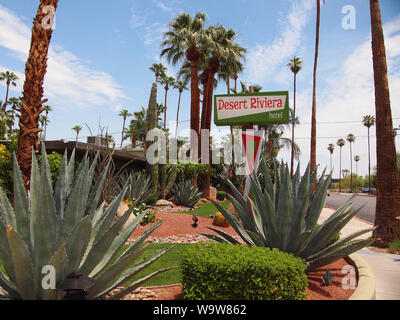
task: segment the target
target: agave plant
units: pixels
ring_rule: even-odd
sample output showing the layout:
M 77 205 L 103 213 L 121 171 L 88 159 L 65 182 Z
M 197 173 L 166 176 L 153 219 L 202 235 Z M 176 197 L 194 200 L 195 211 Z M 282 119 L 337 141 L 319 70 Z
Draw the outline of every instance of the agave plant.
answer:
M 35 156 L 32 153 L 32 168 L 29 194 L 26 193 L 20 170 L 14 155 L 14 207 L 8 200 L 0 187 L 0 259 L 6 272 L 0 271 L 0 285 L 3 289 L 1 299 L 62 299 L 63 293 L 53 287 L 47 288 L 42 285 L 44 267 L 51 266 L 55 272 L 55 281 L 58 286 L 67 275 L 75 271 L 94 279 L 95 283 L 87 292 L 86 299 L 96 299 L 128 281 L 141 270 L 156 260 L 168 250 L 160 250 L 137 262 L 136 261 L 147 247 L 139 247 L 146 237 L 160 225 L 159 223 L 150 228 L 129 245 L 122 255 L 117 255 L 125 243 L 147 212 L 143 212 L 123 229 L 131 214 L 132 208 L 116 221 L 116 213 L 123 196 L 127 191 L 126 185 L 105 210 L 104 203 L 98 207 L 98 203 L 108 168 L 102 174 L 96 182 L 92 183 L 97 157 L 90 166 L 87 155 L 74 172 L 75 157 L 74 152 L 68 162 L 66 153 L 62 162 L 60 174 L 53 192 L 49 165 L 44 155 L 40 169 Z M 116 292 L 114 290 L 111 299 L 117 299 L 125 295 L 151 277 L 168 269 L 162 269 Z M 41 154 L 45 155 L 44 145 Z
M 374 230 L 370 229 L 360 231 L 332 243 L 331 239 L 354 217 L 361 208 L 355 211 L 351 211 L 354 196 L 337 210 L 318 227 L 317 223 L 325 203 L 326 194 L 330 183 L 330 175 L 326 180 L 324 171 L 313 192 L 313 183 L 316 178 L 316 171 L 310 177 L 310 165 L 306 170 L 304 176 L 300 178 L 299 165 L 292 181 L 286 164 L 275 170 L 274 183 L 264 161 L 261 161 L 261 173 L 258 178 L 255 173 L 251 178 L 252 197 L 243 197 L 231 182 L 227 181 L 231 188 L 233 196 L 229 196 L 238 215 L 239 219 L 213 201 L 215 205 L 246 244 L 274 248 L 293 254 L 304 259 L 308 265 L 309 270 L 328 264 L 348 255 L 370 244 L 373 240 L 369 239 L 364 240 L 356 239 L 361 235 Z M 236 240 L 221 230 L 210 228 L 221 236 L 205 235 L 220 242 L 239 243 Z M 263 180 L 261 184 L 259 178 Z
M 152 187 L 151 177 L 145 173 L 138 175 L 134 172 L 128 172 L 126 171 L 120 175 L 117 183 L 116 188 L 118 191 L 122 191 L 125 185 L 128 183 L 128 187 L 124 198 L 128 198 L 133 201 L 133 206 L 139 205 L 148 201 L 158 196 L 158 193 L 154 193 Z
M 191 181 L 189 180 L 184 180 L 177 183 L 176 184 L 174 188 L 174 200 L 176 204 L 192 208 L 201 199 L 201 195 L 202 193 L 197 189 L 199 188 L 194 187 Z

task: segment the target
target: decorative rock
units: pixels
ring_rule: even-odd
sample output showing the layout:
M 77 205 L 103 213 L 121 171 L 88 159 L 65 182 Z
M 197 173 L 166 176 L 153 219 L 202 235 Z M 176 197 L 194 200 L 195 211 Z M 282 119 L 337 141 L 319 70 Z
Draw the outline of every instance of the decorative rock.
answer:
M 234 216 L 240 221 L 241 221 L 237 213 L 237 212 L 232 203 L 230 203 L 227 208 L 226 210 L 232 214 Z
M 171 202 L 167 200 L 161 199 L 157 201 L 156 204 L 156 205 L 167 206 L 172 207 L 174 206 L 172 202 Z
M 126 203 L 122 201 L 119 206 L 117 212 L 117 218 L 119 218 L 124 215 L 127 210 L 129 210 L 129 208 L 127 204 Z M 128 225 L 136 218 L 134 214 L 131 214 L 124 226 L 123 228 L 124 228 Z

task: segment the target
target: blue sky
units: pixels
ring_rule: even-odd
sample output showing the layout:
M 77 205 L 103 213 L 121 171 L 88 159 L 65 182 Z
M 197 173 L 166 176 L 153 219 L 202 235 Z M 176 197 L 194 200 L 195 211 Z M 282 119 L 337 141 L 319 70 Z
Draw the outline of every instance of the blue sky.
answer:
M 89 133 L 86 123 L 96 135 L 99 131 L 99 123 L 113 133 L 118 146 L 122 122 L 118 114 L 121 107 L 133 112 L 147 106 L 151 85 L 155 75 L 147 69 L 154 63 L 163 62 L 168 68 L 168 74 L 175 76 L 177 68 L 170 66 L 159 57 L 163 32 L 167 30 L 169 22 L 180 12 L 187 12 L 193 15 L 199 11 L 208 13 L 207 26 L 219 23 L 237 31 L 239 43 L 248 50 L 245 68 L 238 81 L 243 81 L 248 85 L 257 84 L 262 86 L 264 91 L 289 90 L 292 104 L 293 75 L 285 65 L 294 56 L 299 56 L 304 62 L 304 68 L 298 75 L 297 108 L 300 124 L 296 129 L 296 141 L 302 149 L 301 163 L 304 167 L 309 158 L 309 146 L 315 30 L 315 0 L 215 0 L 211 1 L 177 0 L 120 0 L 116 2 L 101 0 L 60 0 L 49 54 L 48 71 L 45 81 L 45 96 L 54 110 L 49 115 L 51 122 L 48 127 L 47 138 L 51 140 L 63 138 L 73 140 L 75 135 L 71 128 L 76 125 L 83 126 L 81 142 Z M 328 0 L 321 7 L 321 23 L 317 94 L 318 125 L 317 130 L 317 161 L 322 167 L 329 166 L 329 154 L 326 147 L 352 132 L 356 137 L 352 155 L 358 154 L 360 158 L 358 174 L 367 173 L 367 149 L 366 128 L 361 125 L 362 115 L 374 114 L 374 98 L 370 41 L 370 21 L 368 0 Z M 10 92 L 10 96 L 20 96 L 24 77 L 24 66 L 29 49 L 30 32 L 39 1 L 13 0 L 0 0 L 0 71 L 11 70 L 19 76 L 18 86 Z M 400 123 L 400 0 L 380 0 L 387 52 L 393 121 L 397 128 Z M 355 8 L 356 24 L 355 30 L 345 30 L 342 26 L 342 7 L 350 4 Z M 175 120 L 178 97 L 177 90 L 169 90 L 167 119 Z M 189 120 L 190 92 L 185 92 L 182 97 L 180 120 Z M 350 168 L 348 144 L 342 150 L 342 168 Z M 339 168 L 339 151 L 337 146 L 333 156 L 333 168 Z M 164 102 L 164 90 L 159 85 L 158 98 L 159 104 Z M 372 136 L 372 161 L 375 165 L 375 140 Z M 215 93 L 226 93 L 226 85 L 220 84 Z M 0 83 L 0 99 L 4 100 L 5 84 Z M 279 156 L 285 160 L 289 160 L 289 152 L 283 150 Z M 189 122 L 183 122 L 178 125 L 183 129 L 188 126 Z M 400 151 L 399 136 L 396 145 Z M 373 128 L 371 134 L 376 135 Z

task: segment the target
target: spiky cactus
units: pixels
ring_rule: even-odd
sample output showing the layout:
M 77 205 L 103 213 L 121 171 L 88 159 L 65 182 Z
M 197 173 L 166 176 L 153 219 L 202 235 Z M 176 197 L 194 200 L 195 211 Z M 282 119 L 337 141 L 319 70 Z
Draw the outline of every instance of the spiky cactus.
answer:
M 230 181 L 226 180 L 231 188 L 233 196 L 229 196 L 240 220 L 223 208 L 216 202 L 212 202 L 224 216 L 246 244 L 274 248 L 293 254 L 306 260 L 309 270 L 328 264 L 348 255 L 372 243 L 371 239 L 362 240 L 356 239 L 361 235 L 374 230 L 370 229 L 360 231 L 339 240 L 329 245 L 332 237 L 340 231 L 357 213 L 361 208 L 352 212 L 351 208 L 354 198 L 352 198 L 337 210 L 325 221 L 318 227 L 317 222 L 324 206 L 327 190 L 330 184 L 330 177 L 325 179 L 325 171 L 321 176 L 313 193 L 313 182 L 317 176 L 315 171 L 310 177 L 310 166 L 308 166 L 304 175 L 300 177 L 299 166 L 292 180 L 287 165 L 281 165 L 279 169 L 275 169 L 275 175 L 273 183 L 265 161 L 261 161 L 261 167 L 260 182 L 255 173 L 251 178 L 251 185 L 253 192 L 252 198 L 246 197 L 244 198 Z M 210 228 L 221 236 L 207 235 L 208 237 L 221 242 L 238 243 L 235 239 L 218 229 Z
M 145 121 L 146 129 L 146 135 L 151 130 L 158 127 L 157 126 L 158 117 L 157 112 L 157 84 L 155 81 L 152 85 L 149 101 L 148 107 L 146 115 L 146 123 Z M 159 176 L 158 169 L 158 163 L 153 165 L 148 165 L 148 168 L 151 173 L 152 180 L 153 186 L 153 191 L 155 194 L 158 190 L 158 174 Z M 151 143 L 144 141 L 147 150 L 150 147 Z
M 143 212 L 123 229 L 133 209 L 128 210 L 122 217 L 115 221 L 117 210 L 127 189 L 126 185 L 117 197 L 104 210 L 104 203 L 98 208 L 99 200 L 108 169 L 108 165 L 98 180 L 92 184 L 97 157 L 90 166 L 87 155 L 75 171 L 74 166 L 75 160 L 74 152 L 68 162 L 66 153 L 63 159 L 60 173 L 54 191 L 53 190 L 49 166 L 43 145 L 42 150 L 42 164 L 40 169 L 34 153 L 32 155 L 32 167 L 30 193 L 26 193 L 20 169 L 14 156 L 14 207 L 8 200 L 0 187 L 0 259 L 6 272 L 0 271 L 0 286 L 3 290 L 1 298 L 10 299 L 60 299 L 64 294 L 54 288 L 44 288 L 42 284 L 44 266 L 54 267 L 57 286 L 71 272 L 76 271 L 95 279 L 95 284 L 87 291 L 87 299 L 95 299 L 104 295 L 129 280 L 138 272 L 156 260 L 168 250 L 160 250 L 137 262 L 135 262 L 145 249 L 139 246 L 150 233 L 161 224 L 156 224 L 131 243 L 127 249 L 117 258 L 118 254 L 128 238 L 139 224 L 147 212 Z M 119 298 L 133 290 L 149 278 L 139 280 L 113 295 L 112 298 Z M 154 273 L 154 275 L 167 269 L 164 269 Z

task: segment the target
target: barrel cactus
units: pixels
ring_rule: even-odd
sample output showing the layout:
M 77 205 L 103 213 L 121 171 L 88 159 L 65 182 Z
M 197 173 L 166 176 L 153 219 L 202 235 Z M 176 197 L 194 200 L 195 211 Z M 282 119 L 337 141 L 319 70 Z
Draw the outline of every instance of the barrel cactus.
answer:
M 214 216 L 213 221 L 213 225 L 221 227 L 229 227 L 229 224 L 225 217 L 220 213 L 222 212 L 217 212 Z
M 275 169 L 274 183 L 265 162 L 262 160 L 259 178 L 255 173 L 251 178 L 252 197 L 244 197 L 229 180 L 226 180 L 231 188 L 233 196 L 229 196 L 240 220 L 228 211 L 221 207 L 217 202 L 213 202 L 246 244 L 274 248 L 284 251 L 305 259 L 309 270 L 331 263 L 356 251 L 370 244 L 372 239 L 356 239 L 361 235 L 373 230 L 373 228 L 359 231 L 332 243 L 332 239 L 357 213 L 361 208 L 355 211 L 350 210 L 355 197 L 353 197 L 333 213 L 328 219 L 317 227 L 317 223 L 325 203 L 325 199 L 330 182 L 330 176 L 326 179 L 324 171 L 313 192 L 313 182 L 316 178 L 316 172 L 310 175 L 310 166 L 300 178 L 299 166 L 292 180 L 287 166 L 282 164 L 279 169 Z M 210 235 L 206 236 L 221 242 L 238 243 L 235 239 L 222 231 L 210 228 L 220 236 Z
M 63 158 L 60 174 L 53 190 L 49 166 L 46 156 L 43 156 L 41 168 L 39 168 L 35 155 L 32 155 L 32 168 L 29 193 L 26 193 L 18 163 L 14 155 L 14 203 L 13 207 L 0 188 L 0 260 L 4 267 L 4 271 L 0 270 L 1 299 L 62 299 L 64 293 L 57 290 L 57 286 L 72 272 L 78 272 L 95 280 L 93 285 L 87 291 L 86 299 L 96 299 L 112 291 L 111 299 L 118 299 L 136 288 L 150 277 L 165 270 L 160 270 L 116 292 L 115 288 L 119 287 L 141 270 L 156 260 L 168 250 L 160 250 L 139 261 L 136 261 L 147 247 L 139 247 L 146 237 L 160 225 L 159 223 L 150 228 L 130 244 L 122 254 L 118 256 L 126 241 L 147 213 L 142 211 L 133 221 L 123 228 L 134 208 L 130 209 L 115 222 L 116 213 L 123 196 L 126 192 L 127 185 L 105 209 L 103 204 L 97 207 L 108 169 L 108 165 L 97 181 L 92 183 L 97 156 L 91 166 L 86 155 L 77 169 L 74 168 L 75 159 L 74 152 L 68 162 L 66 153 Z M 56 286 L 43 286 L 44 272 L 49 267 L 54 270 Z M 41 155 L 45 155 L 45 150 L 43 145 Z

